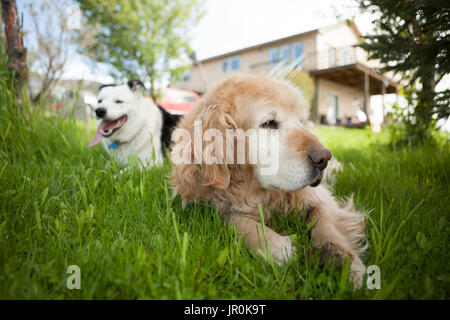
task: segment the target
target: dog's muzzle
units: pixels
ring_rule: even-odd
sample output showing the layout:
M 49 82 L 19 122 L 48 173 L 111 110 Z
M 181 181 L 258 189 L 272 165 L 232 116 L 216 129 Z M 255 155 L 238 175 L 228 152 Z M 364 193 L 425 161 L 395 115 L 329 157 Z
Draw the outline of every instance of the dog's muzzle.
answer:
M 96 109 L 95 108 L 95 113 L 98 118 L 104 118 L 107 112 L 106 108 L 100 107 Z
M 94 137 L 90 143 L 89 144 L 90 147 L 95 145 L 99 143 L 102 139 L 102 137 L 110 137 L 126 123 L 127 119 L 127 115 L 126 115 L 114 120 L 102 120 L 97 129 L 97 131 Z
M 323 171 L 319 171 L 316 177 L 310 185 L 310 186 L 314 187 L 318 186 L 321 182 L 323 177 Z
M 310 186 L 314 187 L 318 186 L 321 182 L 323 177 L 323 172 L 332 156 L 331 152 L 327 149 L 323 148 L 319 149 L 315 148 L 310 151 L 310 152 L 308 156 L 309 163 L 311 164 L 316 175 L 313 181 L 310 185 Z
M 318 170 L 323 171 L 327 166 L 328 162 L 331 158 L 332 156 L 331 152 L 327 149 L 324 148 L 318 149 L 313 148 L 310 152 L 308 156 L 308 159 L 311 165 Z

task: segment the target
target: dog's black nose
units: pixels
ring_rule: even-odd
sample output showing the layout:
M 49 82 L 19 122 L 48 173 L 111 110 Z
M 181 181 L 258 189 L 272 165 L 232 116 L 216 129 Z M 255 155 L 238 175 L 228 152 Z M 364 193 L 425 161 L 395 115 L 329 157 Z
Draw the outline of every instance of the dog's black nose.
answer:
M 101 107 L 100 107 L 96 109 L 95 108 L 95 113 L 98 118 L 102 118 L 106 115 L 107 111 L 105 108 Z
M 324 170 L 327 166 L 328 162 L 331 158 L 332 156 L 329 150 L 327 149 L 312 149 L 309 154 L 308 157 L 312 165 L 319 170 Z

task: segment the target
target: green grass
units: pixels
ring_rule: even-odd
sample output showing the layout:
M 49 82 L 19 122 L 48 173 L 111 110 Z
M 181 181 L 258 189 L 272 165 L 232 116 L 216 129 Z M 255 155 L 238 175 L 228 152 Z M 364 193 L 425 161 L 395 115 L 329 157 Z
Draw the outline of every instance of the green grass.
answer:
M 333 266 L 318 267 L 318 253 L 312 253 L 305 222 L 294 211 L 286 220 L 277 215 L 268 224 L 279 232 L 294 235 L 298 253 L 286 266 L 278 267 L 266 262 L 246 249 L 235 233 L 220 220 L 216 210 L 205 204 L 192 205 L 182 210 L 180 198 L 172 198 L 166 177 L 170 170 L 169 166 L 144 172 L 133 169 L 115 178 L 120 168 L 110 161 L 101 147 L 87 148 L 88 138 L 81 124 L 53 115 L 45 117 L 39 108 L 32 109 L 24 98 L 22 110 L 15 112 L 17 106 L 4 70 L 0 83 L 0 299 L 303 299 L 449 299 L 449 185 L 450 151 L 444 141 L 440 146 L 393 150 L 387 148 L 388 135 L 384 133 L 377 135 L 365 130 L 318 128 L 317 133 L 346 168 L 338 176 L 335 192 L 338 197 L 346 197 L 353 193 L 357 208 L 370 212 L 367 230 L 370 246 L 365 261 L 367 265 L 377 264 L 381 270 L 381 289 L 352 291 L 352 286 L 347 280 L 347 269 Z M 81 269 L 81 290 L 69 290 L 66 286 L 68 265 L 78 265 Z

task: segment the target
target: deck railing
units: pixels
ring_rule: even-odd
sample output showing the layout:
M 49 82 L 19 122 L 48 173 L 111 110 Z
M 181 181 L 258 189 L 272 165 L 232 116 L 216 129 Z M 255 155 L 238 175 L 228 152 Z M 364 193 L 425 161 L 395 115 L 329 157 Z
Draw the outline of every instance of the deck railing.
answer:
M 316 58 L 316 70 L 325 69 L 336 67 L 353 64 L 358 61 L 358 48 L 354 47 L 342 47 L 340 48 L 331 48 L 325 51 L 320 51 L 315 54 Z M 361 59 L 362 57 L 363 52 L 361 52 Z
M 307 70 L 318 70 L 331 68 L 353 64 L 359 62 L 370 65 L 370 62 L 367 62 L 367 52 L 358 47 L 348 46 L 347 47 L 331 48 L 329 50 L 321 51 L 305 52 L 300 64 L 295 64 L 295 67 L 301 67 Z M 273 62 L 268 60 L 254 64 L 250 66 L 255 72 L 268 74 L 272 74 L 276 73 L 285 66 L 292 65 L 292 60 L 285 59 Z

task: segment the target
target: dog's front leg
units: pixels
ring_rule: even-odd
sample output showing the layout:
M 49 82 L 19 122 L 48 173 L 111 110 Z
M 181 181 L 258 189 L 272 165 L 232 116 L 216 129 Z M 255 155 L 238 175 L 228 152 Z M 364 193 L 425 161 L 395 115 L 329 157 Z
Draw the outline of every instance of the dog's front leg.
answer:
M 266 239 L 269 247 L 272 258 L 276 261 L 279 266 L 287 262 L 290 256 L 296 251 L 290 236 L 282 236 L 266 226 L 265 227 L 265 232 L 266 238 L 264 235 L 262 225 L 247 215 L 242 214 L 232 213 L 225 218 L 226 222 L 231 226 L 235 226 L 239 235 L 240 236 L 244 236 L 244 241 L 247 247 L 256 251 L 260 250 L 267 257 L 269 256 L 266 244 Z
M 319 205 L 308 210 L 308 220 L 315 220 L 315 223 L 311 230 L 311 238 L 313 246 L 321 249 L 321 260 L 326 259 L 331 260 L 338 265 L 342 265 L 343 259 L 346 258 L 350 258 L 350 266 L 349 277 L 357 290 L 362 286 L 363 277 L 365 272 L 365 267 L 363 263 L 354 248 L 354 246 L 345 234 L 340 231 L 339 219 L 332 212 L 328 211 L 328 207 Z

